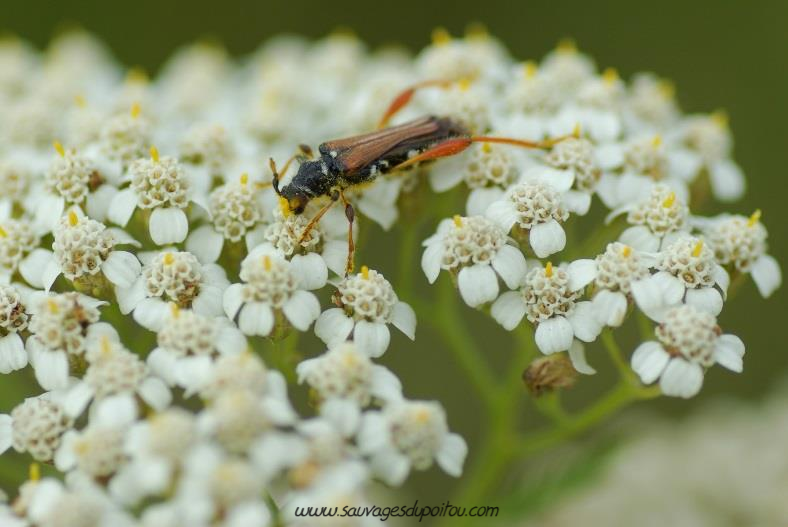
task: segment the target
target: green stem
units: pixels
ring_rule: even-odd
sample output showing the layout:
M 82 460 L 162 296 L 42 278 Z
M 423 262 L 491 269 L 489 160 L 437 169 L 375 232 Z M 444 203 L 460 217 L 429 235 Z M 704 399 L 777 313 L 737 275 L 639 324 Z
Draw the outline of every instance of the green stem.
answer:
M 634 386 L 638 386 L 638 380 L 624 356 L 613 334 L 612 330 L 608 328 L 603 331 L 601 335 L 601 339 L 614 365 L 618 371 L 621 377 Z

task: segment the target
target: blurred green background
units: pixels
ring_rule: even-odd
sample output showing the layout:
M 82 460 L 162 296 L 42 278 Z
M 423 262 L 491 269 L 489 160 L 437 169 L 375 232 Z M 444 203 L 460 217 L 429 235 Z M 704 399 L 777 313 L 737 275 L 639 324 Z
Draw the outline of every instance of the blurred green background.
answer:
M 338 28 L 350 29 L 372 47 L 398 43 L 415 51 L 428 43 L 431 29 L 441 25 L 460 35 L 468 23 L 481 22 L 520 59 L 540 58 L 564 37 L 570 37 L 602 67 L 615 66 L 626 79 L 635 71 L 650 70 L 675 81 L 680 106 L 688 113 L 726 109 L 736 141 L 735 155 L 748 177 L 749 189 L 745 200 L 724 208 L 745 215 L 760 207 L 770 235 L 770 252 L 782 262 L 788 261 L 786 245 L 788 173 L 788 63 L 788 1 L 733 2 L 720 0 L 640 2 L 627 1 L 559 2 L 457 0 L 453 2 L 401 1 L 386 2 L 348 1 L 244 2 L 240 0 L 171 2 L 142 0 L 127 3 L 99 1 L 61 2 L 2 2 L 0 28 L 44 47 L 52 34 L 69 25 L 81 26 L 102 38 L 122 62 L 155 71 L 176 47 L 205 36 L 220 41 L 234 54 L 250 53 L 263 40 L 283 32 L 318 38 Z M 747 345 L 744 374 L 736 375 L 714 367 L 709 373 L 702 393 L 692 401 L 664 400 L 643 404 L 664 413 L 682 413 L 724 393 L 756 401 L 785 376 L 788 352 L 783 331 L 788 321 L 785 287 L 765 302 L 749 280 L 721 317 L 722 327 L 739 335 Z M 408 396 L 436 400 L 446 403 L 451 427 L 470 438 L 472 452 L 480 424 L 478 403 L 471 398 L 467 383 L 438 339 L 423 329 L 414 347 L 397 338 L 383 361 L 401 376 Z M 500 364 L 513 350 L 511 341 L 484 316 L 471 312 L 468 317 L 494 363 Z M 424 503 L 442 503 L 449 495 L 452 481 L 434 471 L 416 477 L 410 491 Z M 601 354 L 588 357 L 601 371 L 595 378 L 584 378 L 570 396 L 570 403 L 591 397 L 612 383 L 612 371 Z M 376 235 L 363 253 L 366 263 L 392 273 L 390 244 Z M 416 284 L 428 287 L 419 271 Z

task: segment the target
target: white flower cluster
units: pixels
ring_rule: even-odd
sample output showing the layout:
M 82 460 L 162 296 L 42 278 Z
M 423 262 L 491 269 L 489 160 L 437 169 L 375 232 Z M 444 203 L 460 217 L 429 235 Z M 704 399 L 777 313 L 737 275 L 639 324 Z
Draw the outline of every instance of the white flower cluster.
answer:
M 441 79 L 442 87 L 422 89 L 397 119 L 426 114 L 443 115 L 480 137 L 505 136 L 536 141 L 559 137 L 534 151 L 488 142 L 430 167 L 430 182 L 439 192 L 464 183 L 470 190 L 465 214 L 444 220 L 426 241 L 422 265 L 430 283 L 444 270 L 455 280 L 462 299 L 472 307 L 491 305 L 491 315 L 508 330 L 526 321 L 535 326 L 535 342 L 544 354 L 567 351 L 578 372 L 591 373 L 582 344 L 594 341 L 605 326 L 619 327 L 635 305 L 658 323 L 655 340 L 638 347 L 631 365 L 645 383 L 660 380 L 664 393 L 688 397 L 699 391 L 705 369 L 715 363 L 740 372 L 744 345 L 716 325 L 733 274 L 751 273 L 764 297 L 780 285 L 779 267 L 767 253 L 767 234 L 759 215 L 700 218 L 690 215 L 687 201 L 692 184 L 709 178 L 717 198 L 734 199 L 743 191 L 743 176 L 730 158 L 731 136 L 721 115 L 683 117 L 662 80 L 640 75 L 628 86 L 611 70 L 598 75 L 590 58 L 563 46 L 539 63 L 516 64 L 491 37 L 437 41 L 414 59 L 396 54 L 372 56 L 354 38 L 335 36 L 313 44 L 298 40 L 273 41 L 239 65 L 213 46 L 196 45 L 177 52 L 155 80 L 122 69 L 95 40 L 85 34 L 68 34 L 55 41 L 43 57 L 22 42 L 0 41 L 0 315 L 0 373 L 31 367 L 43 394 L 23 400 L 0 417 L 0 452 L 12 447 L 65 473 L 64 482 L 32 474 L 9 509 L 0 507 L 2 524 L 54 526 L 68 524 L 131 526 L 262 526 L 291 521 L 295 506 L 361 503 L 372 479 L 400 486 L 410 473 L 436 464 L 453 477 L 461 474 L 467 448 L 438 402 L 406 400 L 398 377 L 374 361 L 391 347 L 390 325 L 414 340 L 417 316 L 381 272 L 362 266 L 357 274 L 346 273 L 348 225 L 344 213 L 331 210 L 314 226 L 309 221 L 319 209 L 311 202 L 302 216 L 280 208 L 269 180 L 268 159 L 291 156 L 294 145 L 369 131 L 398 92 L 421 79 Z M 329 350 L 299 363 L 292 374 L 311 391 L 316 415 L 301 417 L 288 399 L 286 376 L 259 359 L 262 337 L 278 344 L 312 328 Z M 567 249 L 567 234 L 596 198 L 613 211 L 610 220 L 632 225 L 600 255 L 559 264 L 539 261 Z M 358 212 L 387 229 L 396 222 L 409 179 L 392 173 L 346 193 Z

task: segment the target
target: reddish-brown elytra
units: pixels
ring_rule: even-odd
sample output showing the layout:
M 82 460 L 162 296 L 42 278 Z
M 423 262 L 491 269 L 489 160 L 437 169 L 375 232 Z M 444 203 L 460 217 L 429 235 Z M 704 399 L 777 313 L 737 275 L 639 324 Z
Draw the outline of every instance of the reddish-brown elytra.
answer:
M 448 117 L 428 116 L 391 127 L 386 127 L 391 118 L 409 102 L 417 90 L 424 87 L 449 85 L 448 81 L 432 80 L 417 84 L 401 92 L 390 105 L 381 120 L 378 131 L 346 138 L 328 141 L 319 146 L 320 158 L 313 160 L 310 148 L 301 144 L 301 154 L 288 160 L 280 174 L 272 158 L 269 163 L 273 174 L 273 187 L 280 197 L 286 213 L 301 214 L 312 199 L 326 196 L 331 200 L 320 209 L 310 221 L 300 238 L 302 242 L 326 212 L 339 200 L 343 202 L 348 223 L 348 257 L 346 269 L 348 275 L 353 269 L 354 248 L 352 231 L 355 215 L 353 207 L 344 194 L 346 189 L 374 180 L 378 175 L 410 168 L 418 164 L 458 154 L 474 143 L 499 143 L 528 148 L 549 148 L 569 136 L 539 141 L 531 141 L 512 138 L 474 135 L 461 124 Z M 302 159 L 297 173 L 288 184 L 280 187 L 280 179 L 294 159 Z

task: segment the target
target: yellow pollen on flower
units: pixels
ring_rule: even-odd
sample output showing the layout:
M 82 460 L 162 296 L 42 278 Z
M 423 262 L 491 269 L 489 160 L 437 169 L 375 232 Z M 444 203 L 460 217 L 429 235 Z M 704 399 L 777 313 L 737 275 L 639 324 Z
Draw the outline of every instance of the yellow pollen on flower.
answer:
M 675 87 L 673 83 L 668 80 L 664 79 L 659 81 L 658 88 L 660 94 L 666 99 L 673 99 L 675 92 Z
M 461 91 L 467 91 L 470 87 L 473 81 L 473 79 L 469 77 L 465 77 L 460 79 L 457 83 L 458 87 Z
M 28 479 L 33 482 L 38 482 L 41 477 L 41 472 L 39 464 L 34 462 L 30 464 L 29 468 L 29 472 Z
M 432 43 L 437 46 L 441 45 L 445 45 L 451 42 L 452 38 L 450 34 L 447 29 L 442 27 L 438 27 L 433 30 L 431 37 Z
M 488 154 L 492 152 L 492 148 L 490 144 L 488 143 L 483 143 L 482 145 L 482 149 L 484 153 Z
M 173 254 L 168 252 L 169 253 L 165 253 L 163 257 L 163 261 L 164 265 L 170 265 L 174 263 L 175 259 L 174 255 Z
M 545 267 L 545 276 L 549 278 L 553 277 L 553 266 L 551 262 L 547 262 L 547 263 Z
M 240 179 L 240 184 L 244 186 L 246 186 L 248 183 L 249 178 L 248 173 L 245 172 L 241 174 Z
M 103 356 L 108 356 L 111 352 L 111 343 L 110 338 L 106 335 L 102 335 L 100 342 L 100 351 Z
M 622 248 L 622 254 L 624 257 L 628 257 L 631 255 L 632 251 L 631 247 L 626 245 Z
M 556 48 L 557 51 L 561 53 L 577 53 L 577 48 L 576 44 L 574 40 L 570 38 L 565 38 L 560 40 Z
M 671 191 L 669 194 L 662 203 L 663 208 L 669 208 L 673 206 L 676 200 L 676 193 Z
M 427 423 L 430 418 L 430 412 L 426 409 L 419 409 L 414 416 L 415 421 L 421 424 Z
M 131 84 L 135 83 L 142 84 L 148 84 L 149 78 L 145 70 L 140 67 L 132 67 L 127 73 L 125 78 L 125 82 Z
M 458 228 L 460 228 L 463 226 L 462 217 L 459 215 L 454 215 L 453 218 L 454 225 Z
M 467 25 L 465 33 L 466 39 L 475 39 L 479 40 L 489 38 L 489 33 L 486 26 L 479 22 L 474 22 Z
M 536 62 L 528 60 L 523 65 L 523 72 L 526 79 L 531 79 L 537 74 L 538 70 L 538 66 Z
M 654 148 L 659 148 L 662 144 L 662 137 L 659 133 L 652 138 L 652 139 L 651 143 Z
M 617 82 L 620 78 L 618 72 L 615 68 L 610 67 L 605 69 L 602 75 L 603 80 L 606 84 L 611 85 Z
M 270 271 L 272 267 L 272 264 L 271 259 L 269 255 L 264 255 L 262 260 L 265 271 Z
M 704 244 L 703 240 L 699 240 L 695 245 L 692 252 L 692 256 L 695 257 L 699 257 L 701 254 Z
M 574 127 L 571 135 L 576 139 L 579 139 L 581 135 L 581 123 L 577 122 Z
M 749 227 L 754 227 L 760 220 L 762 214 L 760 209 L 756 209 L 750 217 L 747 223 Z
M 6 238 L 8 235 L 7 231 L 1 226 L 0 227 L 0 238 Z
M 49 310 L 52 314 L 56 314 L 59 312 L 59 308 L 57 302 L 56 302 L 52 299 L 48 299 L 47 302 L 47 306 Z
M 284 218 L 288 217 L 292 214 L 292 210 L 290 208 L 289 203 L 287 199 L 281 196 L 279 196 L 279 204 L 281 212 Z
M 175 303 L 170 301 L 169 305 L 171 316 L 176 319 L 179 318 L 180 314 L 180 307 Z
M 61 143 L 58 141 L 53 142 L 53 146 L 56 151 L 61 157 L 65 157 L 65 150 Z
M 150 156 L 152 160 L 156 163 L 158 163 L 160 159 L 159 153 L 157 148 L 155 146 L 151 146 L 149 152 L 150 150 Z
M 364 280 L 368 280 L 369 278 L 369 268 L 365 265 L 364 264 L 361 268 L 361 275 Z
M 87 102 L 85 98 L 81 95 L 75 95 L 74 98 L 74 102 L 77 106 L 81 108 L 85 108 L 87 106 Z
M 70 210 L 68 214 L 68 218 L 69 224 L 71 227 L 76 226 L 79 222 L 79 218 L 75 211 L 74 210 Z
M 141 107 L 139 103 L 136 102 L 132 104 L 130 112 L 131 117 L 135 119 L 139 117 L 141 113 Z
M 729 117 L 726 111 L 722 109 L 720 109 L 713 112 L 710 117 L 713 122 L 719 127 L 724 129 L 728 127 L 729 121 Z

